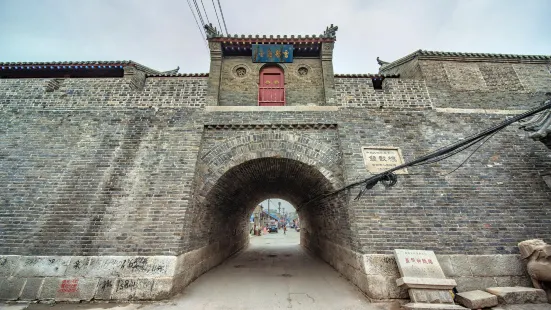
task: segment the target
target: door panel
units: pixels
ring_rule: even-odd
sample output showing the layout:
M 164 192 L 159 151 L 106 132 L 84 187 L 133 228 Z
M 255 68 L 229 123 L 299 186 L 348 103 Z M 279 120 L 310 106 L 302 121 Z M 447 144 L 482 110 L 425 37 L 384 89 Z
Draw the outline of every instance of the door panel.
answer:
M 278 67 L 267 67 L 262 69 L 260 73 L 259 90 L 259 95 L 258 102 L 260 106 L 281 106 L 285 105 L 285 100 L 284 77 L 283 70 Z

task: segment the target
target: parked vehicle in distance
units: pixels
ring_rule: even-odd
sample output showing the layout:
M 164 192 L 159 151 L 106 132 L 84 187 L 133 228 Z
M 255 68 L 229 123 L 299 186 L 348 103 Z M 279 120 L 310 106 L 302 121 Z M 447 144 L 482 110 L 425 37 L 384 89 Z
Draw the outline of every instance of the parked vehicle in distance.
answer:
M 268 232 L 271 233 L 273 232 L 278 233 L 278 229 L 277 225 L 270 225 L 268 228 Z

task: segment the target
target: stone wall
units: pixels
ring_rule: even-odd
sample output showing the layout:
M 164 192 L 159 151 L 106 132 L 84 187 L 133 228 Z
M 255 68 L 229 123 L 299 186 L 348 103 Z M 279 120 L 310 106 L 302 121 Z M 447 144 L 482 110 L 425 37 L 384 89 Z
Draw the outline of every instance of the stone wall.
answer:
M 433 250 L 441 254 L 518 254 L 517 243 L 526 239 L 539 238 L 550 239 L 551 235 L 545 227 L 551 224 L 551 211 L 547 207 L 551 193 L 540 174 L 549 170 L 551 159 L 547 148 L 542 144 L 528 139 L 524 133 L 512 126 L 497 134 L 475 153 L 463 167 L 450 174 L 469 154 L 469 150 L 447 160 L 431 165 L 408 168 L 409 174 L 399 176 L 398 185 L 388 189 L 379 185 L 370 190 L 358 201 L 350 200 L 349 207 L 355 220 L 359 243 L 353 250 L 363 253 L 390 253 L 395 248 L 408 248 Z M 365 168 L 361 151 L 362 146 L 392 146 L 401 148 L 405 161 L 409 161 L 480 131 L 504 120 L 507 114 L 449 113 L 429 110 L 415 111 L 397 111 L 350 109 L 340 110 L 339 131 L 341 135 L 345 183 L 351 183 L 365 178 L 369 175 Z M 351 193 L 351 199 L 357 193 L 357 189 Z
M 258 106 L 258 101 L 259 73 L 264 64 L 260 63 L 253 63 L 250 57 L 227 57 L 222 60 L 219 101 L 219 105 L 224 106 Z M 295 58 L 293 63 L 287 63 L 277 64 L 284 70 L 286 99 L 286 105 L 292 106 L 303 105 L 323 105 L 325 101 L 324 95 L 323 72 L 320 59 L 310 58 Z M 246 74 L 242 77 L 237 75 L 236 70 L 240 67 L 246 68 Z M 298 69 L 302 67 L 307 68 L 308 73 L 304 75 L 299 74 Z

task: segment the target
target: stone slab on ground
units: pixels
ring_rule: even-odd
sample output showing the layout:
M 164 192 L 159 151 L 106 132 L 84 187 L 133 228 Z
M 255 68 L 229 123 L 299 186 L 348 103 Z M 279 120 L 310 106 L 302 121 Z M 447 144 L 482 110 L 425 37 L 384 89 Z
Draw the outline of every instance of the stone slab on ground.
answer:
M 465 307 L 472 309 L 476 309 L 492 307 L 498 305 L 498 299 L 495 295 L 479 290 L 464 292 L 457 294 L 455 300 L 460 304 Z
M 529 303 L 534 304 L 543 303 L 547 303 L 547 297 L 545 291 L 541 289 L 530 288 L 526 287 L 491 287 L 486 289 L 486 291 L 494 295 L 496 295 L 500 304 L 524 304 Z
M 405 309 L 412 310 L 456 310 L 465 309 L 465 308 L 459 305 L 451 304 L 441 304 L 421 303 L 409 303 L 403 306 Z
M 521 305 L 505 305 L 497 307 L 491 308 L 493 310 L 551 310 L 551 304 L 523 304 Z

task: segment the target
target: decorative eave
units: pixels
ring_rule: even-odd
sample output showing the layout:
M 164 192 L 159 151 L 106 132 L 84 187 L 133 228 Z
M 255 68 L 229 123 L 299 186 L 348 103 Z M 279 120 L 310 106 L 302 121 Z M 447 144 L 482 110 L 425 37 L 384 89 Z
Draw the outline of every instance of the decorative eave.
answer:
M 334 77 L 339 78 L 368 78 L 375 79 L 394 78 L 398 78 L 401 76 L 398 74 L 371 74 L 367 73 L 369 74 L 335 74 Z
M 150 77 L 208 77 L 209 75 L 209 73 L 161 73 L 159 74 L 148 74 L 145 76 Z
M 217 29 L 210 24 L 204 26 L 207 36 L 208 41 L 215 42 L 220 42 L 230 44 L 306 44 L 317 44 L 325 42 L 336 42 L 336 32 L 339 28 L 331 23 L 331 26 L 327 27 L 323 34 L 319 35 L 304 35 L 306 36 L 299 35 L 295 37 L 294 35 L 289 36 L 285 35 L 254 35 L 247 35 L 249 36 L 233 34 L 233 35 L 229 34 L 225 35 L 217 30 Z
M 420 60 L 434 60 L 455 61 L 478 62 L 499 62 L 522 63 L 549 63 L 551 60 L 551 55 L 528 55 L 506 54 L 478 53 L 443 52 L 439 51 L 434 51 L 418 50 L 410 54 L 387 64 L 383 64 L 380 69 L 382 71 L 390 69 L 412 60 L 416 58 Z
M 22 70 L 49 69 L 53 70 L 58 69 L 97 69 L 118 68 L 122 68 L 126 66 L 132 66 L 148 74 L 155 74 L 160 72 L 130 60 L 126 60 L 122 61 L 118 60 L 119 61 L 70 61 L 48 62 L 0 62 L 0 70 L 7 70 L 11 69 Z

